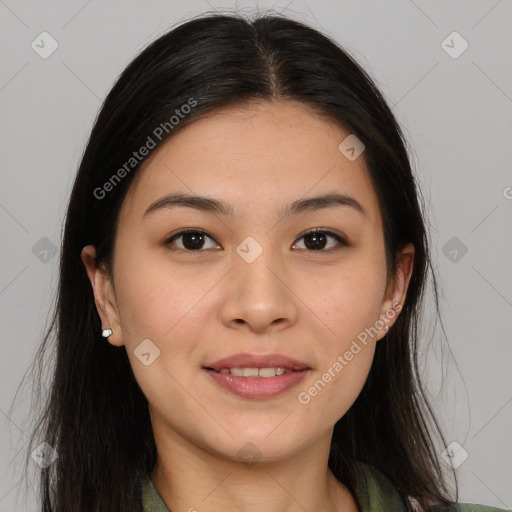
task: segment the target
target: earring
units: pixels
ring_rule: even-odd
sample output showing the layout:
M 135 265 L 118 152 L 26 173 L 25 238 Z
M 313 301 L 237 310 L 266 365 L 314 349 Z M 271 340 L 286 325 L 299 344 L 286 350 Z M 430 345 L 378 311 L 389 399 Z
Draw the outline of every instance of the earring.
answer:
M 387 333 L 389 329 L 389 326 L 385 325 L 384 328 L 384 329 Z
M 112 333 L 113 332 L 112 329 L 108 328 L 102 331 L 102 336 L 106 338 L 108 338 Z

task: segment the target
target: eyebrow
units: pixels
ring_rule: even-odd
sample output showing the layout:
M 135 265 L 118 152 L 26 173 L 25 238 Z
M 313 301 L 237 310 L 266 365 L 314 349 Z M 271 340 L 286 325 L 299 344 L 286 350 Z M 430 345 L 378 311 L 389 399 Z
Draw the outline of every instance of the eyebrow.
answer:
M 180 192 L 167 195 L 153 202 L 144 212 L 143 217 L 144 218 L 151 213 L 163 209 L 170 209 L 178 207 L 187 207 L 210 213 L 219 214 L 230 217 L 234 216 L 234 210 L 232 205 L 221 200 L 202 196 L 192 195 Z M 299 199 L 291 203 L 281 210 L 280 216 L 283 217 L 316 211 L 337 206 L 342 206 L 349 207 L 362 214 L 367 216 L 368 214 L 365 208 L 354 198 L 346 194 L 334 193 L 329 193 L 323 195 Z

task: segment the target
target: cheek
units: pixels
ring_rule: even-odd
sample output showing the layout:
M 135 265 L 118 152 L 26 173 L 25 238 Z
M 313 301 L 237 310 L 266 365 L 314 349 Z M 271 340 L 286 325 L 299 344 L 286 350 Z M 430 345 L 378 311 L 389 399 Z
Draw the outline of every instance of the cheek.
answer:
M 183 276 L 178 272 L 169 272 L 169 267 L 154 258 L 151 262 L 148 256 L 143 265 L 134 251 L 116 260 L 116 296 L 122 324 L 123 340 L 136 380 L 152 405 L 158 410 L 172 412 L 171 416 L 190 407 L 188 395 L 182 390 L 190 385 L 190 365 L 197 357 L 195 350 L 197 342 L 204 334 L 204 313 L 200 301 L 211 286 L 198 279 L 194 286 L 190 286 L 191 279 Z M 145 362 L 143 354 L 150 353 Z M 174 396 L 173 401 L 169 402 L 169 396 Z
M 326 366 L 303 388 L 299 390 L 298 401 L 309 421 L 318 428 L 334 425 L 351 407 L 359 395 L 364 385 L 371 367 L 374 353 L 375 343 L 366 344 L 358 343 L 359 347 L 352 346 L 346 351 L 342 351 L 334 357 L 330 359 Z M 350 361 L 345 355 L 351 352 Z
M 304 300 L 318 316 L 326 327 L 317 351 L 322 352 L 321 365 L 309 381 L 299 391 L 298 400 L 313 418 L 322 418 L 322 424 L 333 424 L 347 412 L 363 388 L 372 364 L 376 344 L 375 335 L 381 329 L 375 324 L 379 321 L 386 276 L 380 262 L 361 256 L 349 264 L 339 267 L 335 274 L 315 276 L 315 287 L 304 288 L 307 299 Z
M 379 318 L 386 284 L 385 272 L 379 263 L 360 257 L 351 264 L 341 265 L 333 272 L 315 276 L 313 288 L 309 277 L 304 285 L 304 301 L 323 321 L 326 328 L 327 338 L 333 342 L 337 349 L 343 349 L 345 345 L 361 333 L 375 325 Z
M 147 337 L 151 334 L 160 339 L 170 334 L 178 322 L 185 320 L 187 313 L 197 305 L 207 288 L 206 284 L 201 280 L 195 279 L 189 272 L 186 276 L 186 269 L 167 264 L 166 259 L 154 250 L 137 249 L 132 247 L 123 253 L 120 246 L 119 256 L 116 260 L 116 279 L 117 300 L 123 322 L 128 328 L 131 336 L 142 336 Z
M 316 418 L 317 427 L 335 424 L 350 408 L 360 393 L 368 376 L 372 363 L 377 342 L 374 338 L 375 333 L 371 329 L 373 314 L 370 310 L 368 301 L 356 301 L 355 299 L 342 304 L 339 310 L 335 310 L 330 316 L 326 315 L 326 322 L 335 334 L 330 336 L 330 341 L 324 338 L 321 345 L 323 353 L 319 365 L 309 381 L 300 389 L 297 397 L 299 403 L 303 405 L 308 414 L 308 418 Z
M 140 365 L 136 358 L 138 349 L 143 341 L 148 339 L 156 346 L 155 353 L 159 350 L 158 363 L 168 369 L 173 375 L 180 376 L 185 366 L 181 362 L 193 360 L 195 344 L 204 332 L 204 313 L 201 301 L 212 285 L 202 279 L 184 276 L 178 267 L 170 272 L 170 266 L 165 264 L 165 260 L 154 258 L 148 253 L 146 258 L 138 258 L 136 251 L 132 250 L 116 260 L 116 295 L 122 326 L 124 343 L 135 372 Z

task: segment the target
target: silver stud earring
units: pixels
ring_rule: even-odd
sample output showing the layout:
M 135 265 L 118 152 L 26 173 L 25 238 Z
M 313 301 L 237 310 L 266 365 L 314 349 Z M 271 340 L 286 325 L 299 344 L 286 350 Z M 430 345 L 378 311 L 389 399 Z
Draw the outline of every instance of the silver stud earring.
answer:
M 108 328 L 102 331 L 102 336 L 106 338 L 108 338 L 112 333 L 113 332 L 112 329 Z
M 389 329 L 389 326 L 385 325 L 384 328 L 384 329 L 387 333 Z

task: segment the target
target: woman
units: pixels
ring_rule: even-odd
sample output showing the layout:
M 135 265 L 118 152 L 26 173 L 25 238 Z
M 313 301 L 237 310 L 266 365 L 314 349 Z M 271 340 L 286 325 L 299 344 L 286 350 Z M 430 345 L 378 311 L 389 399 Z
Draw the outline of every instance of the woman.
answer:
M 41 473 L 41 510 L 49 512 L 220 510 L 266 511 L 499 510 L 491 507 L 458 505 L 436 453 L 436 438 L 446 445 L 422 390 L 417 364 L 419 318 L 430 261 L 425 225 L 403 135 L 387 104 L 368 76 L 335 42 L 303 24 L 278 16 L 260 16 L 251 21 L 237 16 L 207 15 L 186 22 L 153 42 L 126 68 L 104 102 L 88 142 L 71 194 L 63 238 L 58 305 L 40 353 L 47 349 L 52 331 L 57 333 L 56 361 L 51 389 L 33 438 L 45 440 L 58 456 Z

